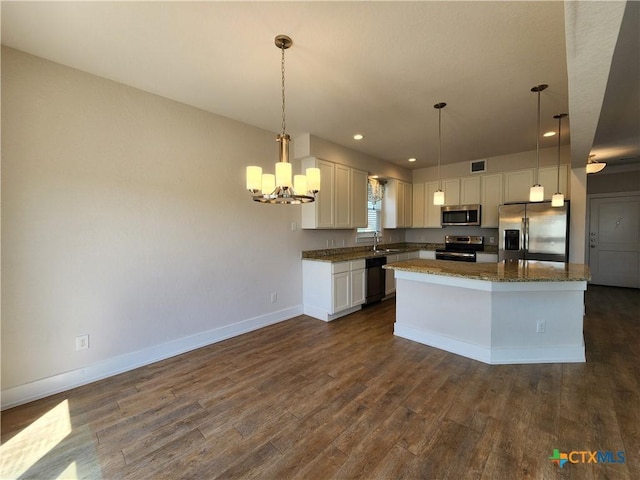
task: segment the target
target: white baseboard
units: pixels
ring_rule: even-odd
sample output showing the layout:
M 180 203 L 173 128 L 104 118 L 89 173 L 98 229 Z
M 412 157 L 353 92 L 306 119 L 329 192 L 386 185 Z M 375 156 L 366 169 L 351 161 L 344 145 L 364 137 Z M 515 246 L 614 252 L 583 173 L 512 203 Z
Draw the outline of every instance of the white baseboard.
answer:
M 302 305 L 300 305 L 245 320 L 229 325 L 175 340 L 138 351 L 122 355 L 72 371 L 62 373 L 26 384 L 2 390 L 1 395 L 1 406 L 2 410 L 23 404 L 121 373 L 215 343 L 301 315 L 303 311 Z
M 582 363 L 586 361 L 584 344 L 580 345 L 529 347 L 494 348 L 469 343 L 452 338 L 418 329 L 404 325 L 400 325 L 396 322 L 394 326 L 394 335 L 456 354 L 492 365 L 503 364 L 555 363 Z
M 328 322 L 355 312 L 362 309 L 362 305 L 358 305 L 334 314 L 330 314 L 326 311 L 322 309 L 309 305 L 304 305 L 304 314 L 323 321 Z

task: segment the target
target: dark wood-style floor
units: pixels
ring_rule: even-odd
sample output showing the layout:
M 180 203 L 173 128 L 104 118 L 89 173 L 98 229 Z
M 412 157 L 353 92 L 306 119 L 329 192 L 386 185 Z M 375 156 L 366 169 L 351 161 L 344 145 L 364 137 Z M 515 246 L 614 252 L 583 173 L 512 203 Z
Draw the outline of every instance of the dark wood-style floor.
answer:
M 2 478 L 53 478 L 158 479 L 162 478 L 365 479 L 552 479 L 640 479 L 640 290 L 588 286 L 585 330 L 588 363 L 491 366 L 393 336 L 394 301 L 388 301 L 328 324 L 304 316 L 92 384 L 2 412 Z M 562 451 L 624 451 L 625 463 L 567 464 L 561 469 L 548 459 L 556 448 Z

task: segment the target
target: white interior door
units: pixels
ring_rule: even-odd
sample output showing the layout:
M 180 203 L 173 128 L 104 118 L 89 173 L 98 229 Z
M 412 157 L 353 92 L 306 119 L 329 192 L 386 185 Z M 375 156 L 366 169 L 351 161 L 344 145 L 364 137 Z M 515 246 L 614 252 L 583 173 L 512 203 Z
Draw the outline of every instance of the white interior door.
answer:
M 594 198 L 590 200 L 589 247 L 589 265 L 592 277 L 592 283 L 603 285 L 640 288 L 640 196 Z

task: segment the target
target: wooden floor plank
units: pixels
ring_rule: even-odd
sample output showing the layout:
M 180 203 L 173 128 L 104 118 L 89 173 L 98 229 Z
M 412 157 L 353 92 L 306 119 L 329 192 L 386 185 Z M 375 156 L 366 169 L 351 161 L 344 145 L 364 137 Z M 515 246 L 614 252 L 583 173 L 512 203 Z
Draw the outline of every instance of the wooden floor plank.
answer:
M 492 366 L 393 336 L 394 302 L 389 300 L 329 323 L 303 316 L 2 412 L 0 478 L 48 478 L 56 475 L 111 479 L 239 478 L 282 479 L 485 479 L 510 478 L 533 479 L 640 479 L 640 290 L 590 286 L 586 294 L 585 341 L 588 363 L 579 364 L 508 365 Z M 567 464 L 561 469 L 549 459 L 554 449 L 625 451 L 625 463 Z

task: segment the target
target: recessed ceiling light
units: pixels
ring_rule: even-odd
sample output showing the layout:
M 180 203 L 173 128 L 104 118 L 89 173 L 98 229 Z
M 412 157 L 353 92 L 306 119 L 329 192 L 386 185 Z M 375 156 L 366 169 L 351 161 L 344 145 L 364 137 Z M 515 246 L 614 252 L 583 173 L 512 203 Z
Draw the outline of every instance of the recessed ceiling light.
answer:
M 361 134 L 356 134 L 352 137 L 356 140 L 361 140 L 365 137 Z
M 542 135 L 545 137 L 551 137 L 556 135 L 556 132 L 554 131 L 550 131 L 545 133 Z
M 416 162 L 416 158 L 409 158 L 408 161 L 411 162 Z

